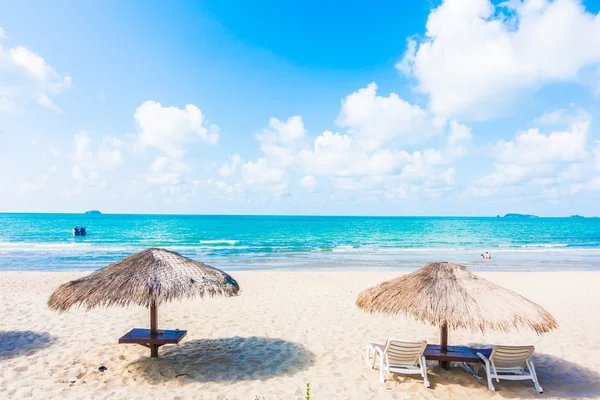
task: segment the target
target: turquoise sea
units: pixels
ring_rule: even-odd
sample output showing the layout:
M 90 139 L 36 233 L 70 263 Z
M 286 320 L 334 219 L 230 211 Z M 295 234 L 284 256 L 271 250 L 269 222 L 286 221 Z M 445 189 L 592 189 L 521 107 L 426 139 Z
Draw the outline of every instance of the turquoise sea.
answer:
M 90 270 L 105 266 L 131 253 L 150 247 L 164 247 L 225 270 L 264 269 L 386 269 L 413 270 L 433 261 L 447 260 L 461 263 L 475 270 L 600 270 L 600 219 L 556 218 L 515 219 L 487 217 L 352 217 L 282 216 L 174 215 L 0 214 L 0 270 Z M 71 229 L 79 225 L 87 227 L 86 237 L 73 237 Z M 480 255 L 488 250 L 492 254 L 491 260 L 483 260 Z

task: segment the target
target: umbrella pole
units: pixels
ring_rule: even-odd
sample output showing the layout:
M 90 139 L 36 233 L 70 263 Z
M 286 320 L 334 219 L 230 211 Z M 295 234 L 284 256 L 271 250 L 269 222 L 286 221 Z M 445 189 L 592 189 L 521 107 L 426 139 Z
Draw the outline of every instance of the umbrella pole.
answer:
M 155 303 L 154 302 L 151 304 L 150 311 L 150 327 L 151 335 L 149 336 L 156 336 L 158 333 L 157 322 L 158 324 L 157 308 Z M 151 355 L 151 357 L 158 357 L 158 345 L 150 343 Z
M 440 353 L 447 353 L 448 349 L 447 342 L 448 336 L 447 325 L 445 324 L 440 327 Z M 449 365 L 449 363 L 444 361 L 445 362 L 440 362 L 440 366 L 445 369 L 448 369 Z

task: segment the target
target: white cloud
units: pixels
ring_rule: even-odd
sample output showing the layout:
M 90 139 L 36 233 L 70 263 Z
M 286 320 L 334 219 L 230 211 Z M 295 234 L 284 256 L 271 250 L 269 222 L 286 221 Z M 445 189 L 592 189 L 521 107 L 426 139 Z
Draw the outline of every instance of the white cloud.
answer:
M 299 180 L 299 184 L 304 187 L 310 192 L 314 191 L 315 188 L 318 182 L 316 178 L 311 175 L 307 175 L 305 176 Z
M 483 177 L 476 183 L 475 187 L 488 188 L 480 192 L 471 188 L 467 192 L 476 195 L 491 195 L 506 187 L 517 186 L 527 183 L 540 186 L 553 186 L 556 190 L 552 192 L 557 195 L 574 194 L 584 174 L 581 163 L 589 159 L 586 148 L 589 131 L 589 120 L 573 123 L 568 130 L 551 132 L 547 135 L 540 133 L 539 129 L 531 129 L 517 135 L 514 140 L 508 141 L 501 140 L 492 148 L 491 157 L 496 160 L 493 172 Z
M 331 177 L 331 181 L 336 189 L 341 189 L 347 191 L 364 191 L 366 195 L 368 192 L 375 191 L 382 192 L 384 188 L 384 177 L 382 176 L 373 175 L 373 176 L 345 177 Z
M 227 163 L 227 162 L 222 164 L 222 165 L 219 169 L 219 175 L 222 177 L 228 177 L 234 175 L 237 171 L 239 166 L 242 162 L 242 160 L 239 154 L 234 154 L 229 157 L 231 162 Z
M 73 164 L 72 173 L 72 177 L 82 183 L 92 183 L 99 180 L 103 172 L 113 170 L 119 166 L 123 161 L 122 152 L 123 142 L 119 139 L 115 137 L 103 137 L 100 141 L 96 150 L 94 148 L 92 139 L 87 132 L 82 131 L 74 136 L 74 151 L 72 157 Z
M 0 112 L 7 113 L 14 113 L 18 112 L 18 110 L 12 100 L 11 101 L 8 97 L 4 96 L 5 97 L 0 97 Z
M 600 170 L 600 141 L 597 141 L 593 151 L 593 153 L 595 157 L 595 167 L 599 172 Z
M 568 196 L 572 196 L 577 194 L 587 189 L 586 185 L 575 183 L 573 184 L 570 184 L 563 187 L 558 187 L 546 188 L 542 189 L 540 195 L 542 198 L 546 198 L 550 200 L 557 200 L 561 197 Z
M 376 95 L 376 85 L 372 84 L 348 96 L 343 100 L 337 123 L 348 128 L 347 133 L 325 131 L 310 141 L 305 139 L 308 134 L 299 116 L 292 117 L 284 122 L 274 118 L 270 118 L 268 128 L 256 135 L 262 154 L 255 160 L 244 163 L 242 169 L 242 179 L 245 191 L 250 195 L 254 194 L 279 196 L 288 193 L 289 183 L 296 182 L 299 187 L 313 191 L 317 184 L 325 190 L 332 187 L 343 190 L 365 190 L 378 191 L 382 194 L 404 195 L 420 191 L 429 195 L 454 185 L 456 174 L 455 162 L 467 153 L 472 138 L 470 128 L 457 122 L 435 117 L 417 106 L 413 106 L 393 94 L 385 98 Z M 422 150 L 408 151 L 404 147 L 435 134 L 438 141 L 445 138 L 445 143 L 438 148 L 426 148 Z M 238 159 L 232 159 L 222 165 L 219 171 L 222 177 L 232 177 Z M 411 183 L 400 191 L 400 185 Z M 426 191 L 419 186 L 428 187 Z
M 400 139 L 405 143 L 419 142 L 439 132 L 445 121 L 439 118 L 434 118 L 426 111 L 416 105 L 411 105 L 393 92 L 387 97 L 377 96 L 377 86 L 374 82 L 367 86 L 347 96 L 342 102 L 342 107 L 336 123 L 342 127 L 346 127 L 355 139 L 373 147 L 378 147 L 392 139 Z
M 22 67 L 35 78 L 41 81 L 45 81 L 49 75 L 56 73 L 51 67 L 47 65 L 44 59 L 35 53 L 23 47 L 16 47 L 9 50 L 9 56 L 13 63 Z
M 270 165 L 269 161 L 263 157 L 259 157 L 256 162 L 248 162 L 243 165 L 245 181 L 250 185 L 269 185 L 281 183 L 286 174 L 286 170 L 280 166 Z
M 54 104 L 50 98 L 44 93 L 41 93 L 38 97 L 38 103 L 41 105 L 58 113 L 62 113 L 62 109 Z
M 36 192 L 45 187 L 50 179 L 48 175 L 43 175 L 37 179 L 33 181 L 27 181 L 23 182 L 20 186 L 20 194 L 24 195 Z
M 572 109 L 560 108 L 544 114 L 534 120 L 534 124 L 539 125 L 570 125 L 577 122 L 584 121 L 589 121 L 591 118 L 590 114 L 586 111 L 582 109 Z
M 222 198 L 229 200 L 243 199 L 244 195 L 244 191 L 240 183 L 230 184 L 226 182 L 220 180 L 206 179 L 208 180 L 201 181 L 197 180 L 193 182 L 194 186 L 194 191 L 199 191 L 203 196 L 207 192 Z
M 294 161 L 295 151 L 303 145 L 302 139 L 307 135 L 301 116 L 294 116 L 285 121 L 281 121 L 276 118 L 270 118 L 269 123 L 269 127 L 255 136 L 261 143 L 260 149 L 268 160 L 268 165 L 276 167 L 286 167 L 291 165 Z
M 49 145 L 48 150 L 52 156 L 56 157 L 60 156 L 61 153 L 60 152 L 55 146 L 50 146 Z
M 315 139 L 312 150 L 303 150 L 299 155 L 300 162 L 308 172 L 314 175 L 323 175 L 343 177 L 373 175 L 384 175 L 393 173 L 401 163 L 408 159 L 408 154 L 404 152 L 397 152 L 389 149 L 369 150 L 365 148 L 351 136 L 325 131 Z
M 288 169 L 297 164 L 297 152 L 302 148 L 307 132 L 300 116 L 293 116 L 286 121 L 282 121 L 276 118 L 270 118 L 268 127 L 254 136 L 260 143 L 260 149 L 263 154 L 255 161 L 249 161 L 243 164 L 242 170 L 244 183 L 248 190 L 255 189 L 261 196 L 265 193 L 269 193 L 276 197 L 282 196 L 288 188 Z M 227 172 L 225 167 L 222 172 Z
M 455 182 L 456 170 L 454 163 L 468 153 L 468 149 L 471 143 L 472 136 L 470 128 L 454 121 L 450 122 L 446 145 L 438 149 L 428 148 L 421 151 L 416 151 L 411 154 L 409 160 L 402 168 L 400 175 L 399 175 L 403 182 L 419 183 L 423 186 L 432 188 L 434 187 L 441 188 L 453 186 Z
M 69 75 L 62 77 L 38 54 L 22 46 L 13 47 L 4 52 L 1 41 L 6 37 L 5 32 L 0 29 L 0 111 L 13 113 L 24 109 L 31 100 L 47 108 L 61 113 L 61 108 L 54 104 L 52 97 L 71 87 L 72 81 Z
M 181 176 L 182 172 L 189 171 L 189 168 L 181 161 L 177 159 L 170 159 L 167 157 L 161 156 L 157 156 L 154 160 L 149 169 L 149 173 L 145 177 L 147 183 L 158 185 L 177 185 L 181 183 Z
M 135 118 L 140 128 L 138 136 L 138 143 L 143 147 L 149 146 L 157 148 L 170 157 L 181 157 L 184 153 L 184 144 L 196 139 L 212 144 L 216 144 L 219 135 L 217 126 L 208 123 L 200 109 L 194 105 L 187 104 L 183 110 L 172 106 L 164 107 L 159 103 L 152 101 L 147 101 L 136 109 Z
M 494 172 L 483 177 L 480 181 L 481 185 L 495 188 L 512 184 L 526 177 L 529 171 L 528 168 L 518 165 L 496 163 Z
M 569 130 L 553 132 L 548 135 L 541 134 L 539 129 L 531 129 L 519 135 L 513 141 L 500 141 L 497 145 L 493 155 L 499 162 L 526 165 L 555 161 L 568 162 L 578 161 L 586 157 L 586 147 L 589 128 L 589 121 L 572 124 Z
M 591 189 L 596 190 L 600 190 L 600 177 L 595 177 L 588 183 L 588 187 Z
M 348 179 L 339 179 L 334 182 L 341 182 L 344 188 L 354 187 L 359 188 L 367 182 L 371 185 L 382 181 L 381 177 L 393 176 L 404 182 L 419 182 L 425 184 L 431 184 L 435 181 L 440 182 L 440 178 L 449 184 L 453 183 L 453 178 L 455 171 L 451 167 L 459 158 L 465 155 L 471 140 L 470 128 L 452 121 L 450 125 L 446 145 L 438 149 L 432 148 L 410 152 L 389 147 L 372 150 L 364 147 L 350 135 L 344 135 L 327 131 L 315 139 L 313 149 L 301 152 L 299 157 L 306 170 L 312 174 L 333 177 L 357 178 L 369 176 L 375 178 L 370 180 L 361 180 L 362 183 L 356 186 L 349 183 Z
M 273 117 L 269 121 L 269 128 L 266 129 L 260 134 L 256 136 L 261 142 L 266 143 L 278 142 L 286 144 L 295 142 L 305 137 L 307 133 L 302 120 L 302 117 L 298 116 L 294 116 L 289 118 L 286 122 L 281 121 Z
M 409 41 L 408 51 L 404 58 L 397 66 L 400 71 L 412 74 L 418 81 L 418 89 L 430 95 L 430 108 L 436 114 L 448 116 L 459 116 L 479 118 L 496 114 L 513 101 L 522 91 L 533 91 L 545 84 L 553 82 L 578 82 L 579 73 L 588 68 L 598 68 L 600 64 L 600 16 L 587 13 L 579 0 L 546 0 L 508 1 L 495 6 L 488 0 L 445 0 L 441 5 L 432 11 L 428 18 L 425 38 L 417 43 Z

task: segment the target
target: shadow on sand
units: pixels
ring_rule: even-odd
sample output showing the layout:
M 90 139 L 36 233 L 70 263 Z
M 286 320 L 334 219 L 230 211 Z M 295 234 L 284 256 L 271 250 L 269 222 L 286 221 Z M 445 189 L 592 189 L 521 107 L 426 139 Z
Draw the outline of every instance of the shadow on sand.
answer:
M 40 350 L 53 344 L 57 340 L 47 332 L 19 331 L 0 331 L 0 360 L 9 359 L 22 356 L 28 356 Z
M 532 381 L 511 381 L 503 380 L 499 382 L 493 381 L 497 394 L 504 398 L 542 398 L 546 397 L 559 398 L 600 398 L 600 373 L 583 366 L 552 355 L 535 352 L 532 357 L 539 381 L 544 390 L 544 394 L 538 394 L 534 389 Z M 478 381 L 465 371 L 457 367 L 447 371 L 443 370 L 437 366 L 431 366 L 430 371 L 435 375 L 430 378 L 432 384 L 432 388 L 435 389 L 436 384 L 446 384 L 453 383 L 469 386 L 479 387 L 483 390 L 488 390 L 484 367 L 480 367 L 479 372 L 483 379 Z M 488 347 L 477 344 L 470 344 L 469 347 L 481 348 Z
M 192 340 L 176 346 L 166 347 L 159 353 L 159 358 L 155 359 L 144 357 L 128 365 L 129 370 L 144 377 L 148 382 L 157 383 L 176 379 L 182 382 L 229 382 L 255 380 L 260 380 L 282 375 L 292 375 L 299 372 L 313 364 L 315 356 L 302 345 L 274 338 L 248 337 L 231 337 L 228 338 Z

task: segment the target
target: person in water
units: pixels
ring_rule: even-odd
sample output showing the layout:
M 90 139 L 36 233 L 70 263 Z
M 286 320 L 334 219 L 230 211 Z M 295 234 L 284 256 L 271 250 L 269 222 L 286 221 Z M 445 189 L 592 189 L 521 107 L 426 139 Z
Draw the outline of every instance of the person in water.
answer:
M 491 259 L 491 254 L 488 252 L 485 253 L 485 258 L 487 259 Z

